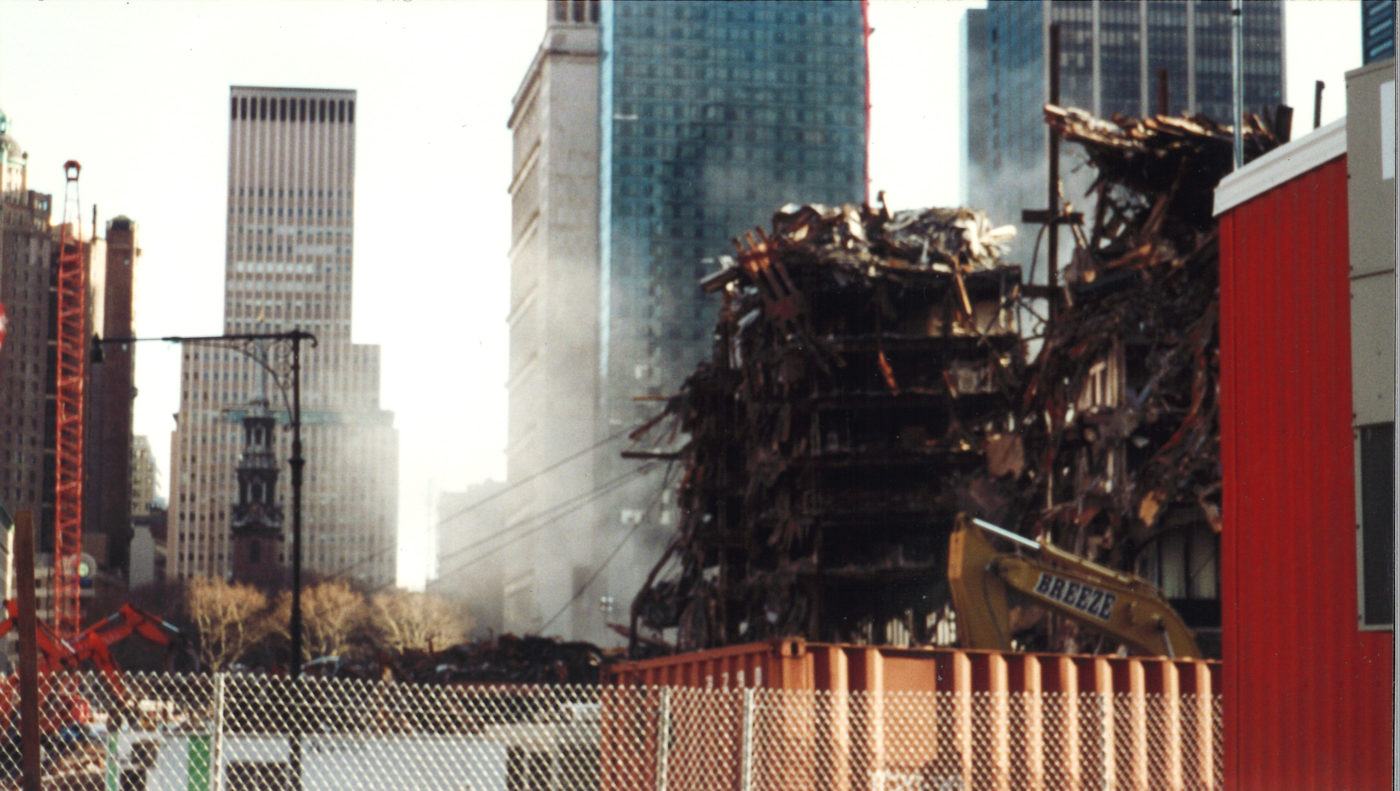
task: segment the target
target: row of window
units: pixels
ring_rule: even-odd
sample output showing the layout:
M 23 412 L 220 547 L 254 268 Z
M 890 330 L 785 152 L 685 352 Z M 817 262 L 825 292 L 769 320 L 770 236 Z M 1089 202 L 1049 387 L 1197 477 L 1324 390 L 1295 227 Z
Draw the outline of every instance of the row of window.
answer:
M 803 85 L 810 84 L 846 85 L 854 79 L 863 80 L 865 75 L 858 69 L 827 68 L 851 63 L 850 57 L 843 53 L 816 53 L 793 53 L 787 58 L 780 58 L 777 64 L 756 62 L 664 63 L 622 59 L 617 71 L 623 80 L 632 81 L 650 79 L 666 82 L 691 81 L 723 82 L 770 86 L 789 84 Z M 821 71 L 812 71 L 814 66 Z M 791 61 L 791 67 L 784 61 Z
M 231 120 L 240 120 L 349 123 L 354 123 L 354 100 L 338 100 L 274 97 L 245 97 L 231 98 Z
M 770 27 L 746 26 L 697 26 L 673 25 L 666 27 L 644 23 L 619 25 L 614 37 L 620 42 L 643 42 L 661 40 L 668 42 L 696 41 L 707 42 L 725 42 L 763 47 L 782 45 L 858 48 L 864 43 L 861 28 L 836 30 L 814 30 L 776 26 Z
M 681 160 L 688 162 L 712 164 L 723 162 L 769 163 L 813 166 L 856 165 L 859 160 L 859 149 L 852 146 L 812 148 L 793 146 L 774 151 L 766 147 L 755 153 L 741 145 L 721 147 L 703 146 L 688 142 L 678 143 L 645 141 L 636 143 L 624 142 L 615 144 L 616 160 L 637 159 Z
M 243 225 L 239 224 L 233 226 L 235 235 L 250 233 L 257 235 L 274 235 L 309 239 L 320 241 L 337 238 L 349 238 L 354 234 L 350 226 L 305 226 L 283 225 Z
M 723 151 L 727 157 L 735 161 L 762 161 L 774 158 L 774 149 L 781 151 L 782 147 L 799 145 L 813 149 L 859 150 L 861 134 L 848 126 L 845 130 L 809 126 L 805 128 L 772 124 L 759 126 L 678 124 L 619 124 L 616 137 L 619 144 L 629 141 L 685 141 L 691 143 L 738 143 L 740 145 L 702 146 L 708 152 Z
M 599 0 L 551 0 L 554 21 L 581 23 L 589 22 L 594 23 L 599 22 Z
M 745 91 L 742 97 L 724 102 L 706 103 L 690 100 L 682 95 L 690 92 L 681 86 L 682 90 L 653 101 L 618 101 L 613 104 L 612 119 L 624 123 L 636 121 L 763 123 L 795 123 L 797 110 L 812 105 L 810 91 L 767 87 Z M 855 128 L 864 128 L 864 95 L 859 89 L 822 91 L 822 102 L 829 122 Z
M 822 48 L 763 45 L 757 46 L 726 46 L 666 41 L 622 41 L 615 44 L 612 53 L 620 64 L 638 64 L 658 68 L 658 76 L 665 76 L 661 70 L 684 66 L 738 65 L 792 67 L 807 66 L 822 66 L 838 70 L 863 71 L 864 51 L 860 46 L 830 46 Z
M 287 255 L 310 256 L 349 256 L 353 253 L 351 247 L 339 247 L 323 245 L 310 249 L 305 245 L 264 244 L 260 243 L 248 244 L 236 244 L 232 246 L 236 252 L 255 255 L 274 255 L 278 256 Z
M 306 207 L 278 207 L 275 211 L 271 208 L 236 206 L 231 212 L 236 215 L 262 216 L 284 218 L 296 218 L 307 217 L 353 219 L 353 210 L 342 208 Z
M 353 198 L 353 190 L 296 188 L 240 186 L 229 190 L 230 196 L 267 197 L 324 198 Z
M 834 3 L 835 8 L 821 8 L 822 3 L 729 3 L 725 4 L 708 2 L 622 2 L 616 4 L 616 16 L 620 19 L 678 20 L 682 21 L 795 25 L 816 25 L 829 26 L 845 20 L 855 23 L 858 19 L 855 3 L 848 3 L 844 10 Z

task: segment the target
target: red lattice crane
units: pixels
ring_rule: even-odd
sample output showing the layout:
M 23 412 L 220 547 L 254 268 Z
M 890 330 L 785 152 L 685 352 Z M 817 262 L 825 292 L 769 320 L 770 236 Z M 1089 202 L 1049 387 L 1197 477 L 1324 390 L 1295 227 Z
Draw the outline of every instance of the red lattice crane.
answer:
M 57 266 L 56 411 L 56 489 L 54 519 L 53 630 L 61 640 L 74 638 L 81 629 L 79 569 L 82 549 L 83 415 L 86 360 L 87 273 L 78 194 L 79 162 L 70 159 L 65 165 L 65 202 Z

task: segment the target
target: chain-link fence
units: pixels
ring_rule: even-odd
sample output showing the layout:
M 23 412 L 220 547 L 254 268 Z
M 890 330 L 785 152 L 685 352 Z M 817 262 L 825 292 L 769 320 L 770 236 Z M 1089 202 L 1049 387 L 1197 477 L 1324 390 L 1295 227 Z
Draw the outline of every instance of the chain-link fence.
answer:
M 309 678 L 299 680 L 243 674 L 188 675 L 132 673 L 115 683 L 98 675 L 76 674 L 46 678 L 41 691 L 44 789 L 259 790 L 411 789 L 425 791 L 501 791 L 830 789 L 834 791 L 965 791 L 979 789 L 1219 789 L 1222 783 L 1221 698 L 1217 695 L 899 692 L 879 693 L 560 686 L 435 686 Z M 18 788 L 20 761 L 18 701 L 13 693 L 0 754 L 1 788 Z

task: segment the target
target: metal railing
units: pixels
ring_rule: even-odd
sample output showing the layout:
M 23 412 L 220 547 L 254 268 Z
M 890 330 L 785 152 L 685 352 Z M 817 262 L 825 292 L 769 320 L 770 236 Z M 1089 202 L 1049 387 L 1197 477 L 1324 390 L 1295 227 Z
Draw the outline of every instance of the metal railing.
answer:
M 905 692 L 843 693 L 782 690 L 572 686 L 443 686 L 236 674 L 192 675 L 132 673 L 119 694 L 98 675 L 66 673 L 43 682 L 44 783 L 46 789 L 133 789 L 247 791 L 254 789 L 411 789 L 417 791 L 501 791 L 830 789 L 844 791 L 965 791 L 991 789 L 1219 789 L 1222 784 L 1222 712 L 1220 695 Z M 0 788 L 19 787 L 18 715 L 10 709 L 0 750 Z

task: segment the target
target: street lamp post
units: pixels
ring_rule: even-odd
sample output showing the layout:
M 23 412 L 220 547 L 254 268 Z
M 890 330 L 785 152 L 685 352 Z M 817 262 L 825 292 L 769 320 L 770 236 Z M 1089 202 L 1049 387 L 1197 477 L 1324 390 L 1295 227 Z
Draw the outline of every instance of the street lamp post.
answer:
M 305 461 L 301 436 L 300 358 L 301 342 L 308 341 L 315 347 L 318 341 L 313 334 L 299 329 L 284 332 L 228 334 L 212 336 L 180 336 L 105 338 L 93 335 L 91 352 L 94 363 L 102 360 L 102 346 L 109 344 L 125 344 L 148 341 L 200 344 L 232 349 L 251 359 L 269 373 L 282 391 L 285 404 L 286 386 L 279 372 L 268 361 L 265 354 L 254 353 L 252 344 L 269 341 L 289 344 L 291 389 L 290 423 L 293 433 L 290 465 L 293 508 L 292 525 L 292 599 L 290 620 L 291 656 L 290 675 L 294 679 L 300 676 L 302 664 L 303 626 L 301 602 L 302 532 L 302 490 Z

